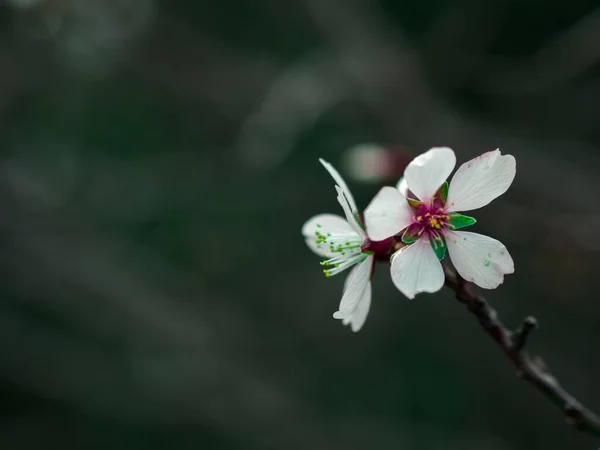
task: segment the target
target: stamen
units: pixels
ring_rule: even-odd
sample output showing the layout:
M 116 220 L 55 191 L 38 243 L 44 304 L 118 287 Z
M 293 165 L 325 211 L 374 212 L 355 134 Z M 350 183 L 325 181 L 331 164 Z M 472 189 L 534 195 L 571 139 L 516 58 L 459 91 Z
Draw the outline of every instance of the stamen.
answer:
M 324 269 L 323 272 L 327 277 L 333 276 L 345 270 L 351 266 L 363 260 L 368 256 L 357 251 L 353 256 L 346 258 L 336 258 L 326 261 L 322 262 L 321 264 L 327 267 L 334 267 L 330 269 Z
M 324 260 L 320 263 L 326 276 L 330 277 L 344 270 L 360 261 L 366 256 L 361 250 L 363 242 L 359 235 L 354 236 L 350 236 L 346 233 L 327 232 L 326 234 L 318 230 L 315 232 L 317 247 L 323 249 L 323 254 Z

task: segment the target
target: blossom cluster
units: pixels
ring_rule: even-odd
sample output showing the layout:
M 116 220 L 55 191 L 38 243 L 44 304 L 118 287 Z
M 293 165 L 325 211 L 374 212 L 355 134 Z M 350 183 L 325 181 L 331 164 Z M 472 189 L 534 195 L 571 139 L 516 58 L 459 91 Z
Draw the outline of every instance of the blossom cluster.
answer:
M 345 282 L 341 302 L 333 317 L 350 325 L 353 331 L 361 330 L 371 305 L 371 281 L 376 261 L 389 261 L 391 279 L 400 292 L 412 300 L 419 293 L 435 293 L 443 287 L 445 278 L 441 262 L 447 253 L 459 274 L 465 279 L 483 288 L 494 289 L 502 283 L 505 274 L 514 273 L 514 263 L 505 246 L 495 239 L 479 234 L 461 230 L 476 223 L 474 218 L 461 214 L 483 207 L 507 191 L 516 175 L 516 162 L 514 156 L 501 154 L 499 150 L 488 152 L 460 166 L 450 183 L 446 181 L 456 165 L 456 156 L 450 148 L 438 146 L 417 157 L 406 168 L 403 176 L 395 187 L 386 186 L 380 190 L 361 215 L 346 182 L 330 163 L 320 160 L 334 180 L 338 200 L 344 212 L 344 217 L 332 214 L 320 214 L 308 220 L 301 229 L 308 247 L 322 257 L 323 272 L 329 277 L 351 268 Z

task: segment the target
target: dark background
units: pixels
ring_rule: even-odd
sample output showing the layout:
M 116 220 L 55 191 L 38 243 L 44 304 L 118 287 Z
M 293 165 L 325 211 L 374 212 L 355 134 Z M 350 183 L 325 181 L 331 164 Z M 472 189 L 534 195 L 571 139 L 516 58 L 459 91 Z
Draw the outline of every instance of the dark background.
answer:
M 358 335 L 331 318 L 340 300 L 343 278 L 324 279 L 316 257 L 305 247 L 299 230 L 306 219 L 320 212 L 340 213 L 331 180 L 316 158 L 327 158 L 345 174 L 360 206 L 365 207 L 382 183 L 393 183 L 399 173 L 378 183 L 361 182 L 350 169 L 351 147 L 363 143 L 385 144 L 408 159 L 438 144 L 454 147 L 460 162 L 497 147 L 517 157 L 517 178 L 507 194 L 477 213 L 476 231 L 502 240 L 513 255 L 517 271 L 487 297 L 512 327 L 531 313 L 542 323 L 530 344 L 575 395 L 593 409 L 600 409 L 600 301 L 597 297 L 599 238 L 600 5 L 597 1 L 237 0 L 3 0 L 0 11 L 0 449 L 16 449 L 449 449 L 472 450 L 595 449 L 600 443 L 567 427 L 559 410 L 523 381 L 473 319 L 447 290 L 408 301 L 392 286 L 385 266 L 377 271 L 371 315 Z

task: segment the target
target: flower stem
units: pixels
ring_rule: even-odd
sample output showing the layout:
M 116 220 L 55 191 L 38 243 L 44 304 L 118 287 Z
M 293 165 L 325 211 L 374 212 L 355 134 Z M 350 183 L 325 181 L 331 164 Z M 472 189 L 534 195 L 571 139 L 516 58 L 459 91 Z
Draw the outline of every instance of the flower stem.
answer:
M 501 349 L 514 365 L 518 377 L 532 384 L 556 405 L 561 408 L 565 417 L 565 421 L 579 431 L 600 437 L 600 417 L 586 407 L 563 388 L 544 362 L 540 357 L 531 357 L 525 349 L 528 338 L 533 330 L 537 329 L 537 320 L 532 317 L 526 318 L 523 324 L 515 331 L 508 330 L 499 319 L 497 311 L 492 308 L 483 297 L 475 292 L 472 284 L 465 281 L 452 269 L 445 265 L 445 285 L 454 291 L 458 300 L 467 306 L 468 310 L 475 316 L 484 330 Z

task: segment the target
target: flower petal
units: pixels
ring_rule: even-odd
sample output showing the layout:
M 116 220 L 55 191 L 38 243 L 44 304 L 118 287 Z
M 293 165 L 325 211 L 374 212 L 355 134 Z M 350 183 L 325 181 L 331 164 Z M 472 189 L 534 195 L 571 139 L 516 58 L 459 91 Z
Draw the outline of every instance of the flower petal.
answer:
M 343 189 L 336 185 L 335 187 L 338 194 L 337 199 L 339 203 L 344 211 L 347 221 L 352 227 L 358 235 L 360 235 L 363 239 L 367 237 L 367 235 L 362 225 L 359 220 L 358 216 L 358 212 L 353 212 L 347 198 L 344 193 Z
M 439 147 L 433 148 L 417 157 L 409 164 L 405 170 L 405 177 L 407 181 L 408 187 L 421 201 L 427 201 L 431 199 L 436 192 L 446 180 L 454 168 L 456 161 L 455 153 L 449 148 L 445 147 Z
M 356 203 L 347 185 L 342 177 L 336 169 L 328 162 L 322 159 L 319 159 L 320 163 L 324 166 L 334 180 L 337 185 L 341 188 L 349 204 L 350 208 L 353 213 L 357 211 Z
M 359 267 L 359 265 L 355 265 L 349 272 L 344 281 L 343 287 L 343 291 L 341 292 L 345 293 L 349 287 L 350 281 Z
M 441 263 L 431 247 L 427 238 L 423 238 L 412 244 L 402 248 L 392 256 L 390 269 L 392 280 L 396 287 L 406 296 L 410 299 L 414 299 L 415 295 L 421 292 L 436 292 L 442 288 L 445 278 Z
M 337 319 L 342 319 L 353 314 L 360 300 L 362 300 L 364 296 L 365 290 L 369 284 L 374 258 L 371 254 L 363 260 L 350 274 L 347 281 L 347 287 L 344 292 L 339 306 L 339 310 L 332 316 Z
M 329 253 L 330 244 L 323 242 L 322 236 L 330 234 L 352 242 L 362 243 L 362 239 L 345 219 L 339 216 L 332 214 L 320 214 L 309 219 L 302 227 L 302 233 L 305 238 L 306 243 L 311 250 L 320 256 L 330 256 Z
M 408 195 L 408 184 L 405 177 L 403 175 L 398 181 L 396 185 L 396 187 L 406 198 Z
M 343 319 L 344 325 L 350 324 L 351 328 L 353 332 L 357 332 L 361 329 L 365 322 L 369 312 L 371 303 L 372 291 L 371 286 L 371 282 L 369 282 L 366 289 L 362 299 L 359 302 L 353 314 Z
M 396 184 L 396 188 L 408 199 L 409 198 L 415 198 L 416 196 L 413 192 L 409 190 L 408 185 L 406 178 L 406 177 L 403 176 L 398 180 Z
M 344 325 L 350 324 L 352 331 L 357 332 L 361 329 L 365 322 L 370 309 L 372 293 L 371 282 L 369 281 L 362 298 L 358 303 L 354 312 L 350 315 L 343 318 L 342 321 Z M 353 274 L 358 268 L 356 266 L 346 278 L 344 285 L 344 291 L 346 291 L 350 280 Z
M 516 172 L 516 161 L 512 155 L 502 155 L 498 149 L 484 154 L 465 163 L 458 169 L 451 182 L 446 205 L 449 211 L 468 211 L 483 207 L 507 191 L 514 179 Z
M 465 280 L 470 281 L 483 288 L 494 289 L 503 282 L 504 275 L 514 273 L 514 263 L 505 246 L 500 242 L 492 238 L 472 232 L 447 232 L 446 239 L 449 253 L 453 264 L 458 272 Z
M 414 215 L 405 198 L 397 189 L 388 186 L 382 188 L 374 198 L 365 210 L 364 214 L 367 233 L 370 239 L 376 241 L 381 241 L 398 233 L 411 224 Z

